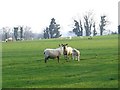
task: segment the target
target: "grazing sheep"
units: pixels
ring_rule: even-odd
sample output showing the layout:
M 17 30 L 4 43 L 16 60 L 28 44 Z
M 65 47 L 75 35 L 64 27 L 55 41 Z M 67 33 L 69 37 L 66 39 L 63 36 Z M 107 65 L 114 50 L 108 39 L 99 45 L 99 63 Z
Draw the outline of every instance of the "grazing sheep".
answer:
M 62 44 L 63 48 L 63 54 L 65 59 L 66 59 L 70 58 L 67 56 L 71 56 L 72 58 L 72 52 L 73 48 L 71 47 L 66 46 L 69 44 Z
M 75 59 L 79 61 L 80 61 L 80 51 L 76 50 L 78 49 L 73 48 L 72 53 L 72 57 L 74 61 Z
M 9 38 L 4 40 L 6 41 L 4 42 L 13 41 L 13 38 Z
M 49 58 L 52 59 L 53 59 L 57 58 L 58 60 L 58 64 L 59 62 L 59 58 L 63 53 L 63 48 L 60 44 L 59 47 L 60 48 L 52 49 L 46 49 L 44 50 L 45 62 L 46 63 Z
M 92 36 L 89 36 L 91 37 L 87 38 L 91 40 L 92 38 Z

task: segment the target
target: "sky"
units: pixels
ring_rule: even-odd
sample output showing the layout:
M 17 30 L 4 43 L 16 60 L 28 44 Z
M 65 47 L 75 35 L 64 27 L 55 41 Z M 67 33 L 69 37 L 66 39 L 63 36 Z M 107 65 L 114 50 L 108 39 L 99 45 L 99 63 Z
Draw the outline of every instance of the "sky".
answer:
M 51 18 L 55 18 L 56 19 L 56 23 L 60 24 L 61 28 L 60 30 L 63 34 L 64 33 L 68 31 L 72 31 L 73 24 L 73 19 L 78 19 L 76 20 L 82 19 L 86 12 L 91 11 L 93 11 L 94 17 L 96 24 L 99 25 L 101 15 L 106 15 L 108 20 L 110 21 L 110 23 L 108 29 L 115 31 L 117 30 L 118 22 L 118 1 L 120 0 L 0 0 L 0 28 L 8 26 L 11 27 L 19 25 L 30 26 L 32 31 L 35 32 L 39 33 L 43 32 L 43 28 L 44 30 L 50 24 Z M 97 27 L 98 30 L 98 26 Z
M 120 17 L 120 1 L 118 4 L 118 16 Z M 119 17 L 118 20 L 118 25 L 120 25 L 120 19 Z

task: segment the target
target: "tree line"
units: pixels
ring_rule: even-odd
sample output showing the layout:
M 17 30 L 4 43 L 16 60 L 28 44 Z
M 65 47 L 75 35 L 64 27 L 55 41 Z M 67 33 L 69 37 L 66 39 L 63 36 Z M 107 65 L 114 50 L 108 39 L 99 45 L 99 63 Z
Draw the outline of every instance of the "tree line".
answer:
M 3 27 L 0 31 L 2 31 L 0 34 L 0 36 L 2 40 L 3 41 L 4 41 L 9 38 L 11 38 L 17 41 L 26 40 L 31 40 L 34 36 L 34 39 L 36 35 L 37 37 L 37 34 L 32 33 L 31 27 L 27 26 L 16 26 L 11 28 L 9 27 Z
M 103 35 L 103 32 L 106 31 L 106 27 L 109 23 L 108 19 L 107 21 L 107 16 L 105 15 L 100 16 L 99 27 L 99 32 L 96 30 L 96 23 L 94 19 L 93 18 L 93 14 L 92 12 L 88 12 L 87 14 L 83 16 L 83 21 L 82 23 L 82 19 L 76 20 L 77 19 L 72 20 L 74 21 L 74 25 L 72 31 L 70 32 L 72 32 L 77 36 L 83 36 L 83 32 L 85 32 L 85 36 L 91 36 L 91 33 L 94 37 L 95 36 L 99 33 L 100 35 Z M 55 20 L 55 18 L 52 18 L 49 26 L 45 28 L 43 34 L 44 32 L 44 38 L 46 39 L 53 38 L 57 38 L 63 35 L 60 34 L 59 28 L 60 30 L 60 24 L 57 24 Z M 112 34 L 117 34 L 116 32 L 112 32 Z M 118 33 L 120 33 L 119 31 Z
M 96 24 L 94 20 L 93 19 L 92 14 L 90 11 L 88 14 L 84 15 L 83 19 L 84 17 L 84 20 L 83 25 L 80 19 L 79 21 L 75 20 L 74 21 L 75 24 L 74 25 L 73 32 L 78 36 L 83 36 L 83 28 L 84 28 L 86 36 L 90 36 L 92 33 L 93 32 L 93 36 L 96 36 L 98 32 L 97 32 L 96 28 Z M 100 35 L 103 35 L 103 32 L 106 30 L 105 27 L 108 23 L 107 19 L 106 21 L 106 16 L 104 15 L 100 17 L 101 19 L 99 25 Z M 92 29 L 93 26 L 93 30 Z
M 1 36 L 3 41 L 4 40 L 10 37 L 14 38 L 16 41 L 21 40 L 31 40 L 33 38 L 40 39 L 38 38 L 43 38 L 47 39 L 52 38 L 58 38 L 62 36 L 62 34 L 60 32 L 60 28 L 61 28 L 60 24 L 56 23 L 56 19 L 54 18 L 52 18 L 50 22 L 49 26 L 45 27 L 44 31 L 43 29 L 43 34 L 36 34 L 32 33 L 31 27 L 27 26 L 21 26 L 13 27 L 12 30 L 8 27 L 4 27 L 0 30 L 2 30 L 2 34 L 0 34 L 0 38 Z M 74 33 L 77 36 L 83 36 L 83 32 L 85 32 L 85 36 L 90 36 L 92 33 L 94 37 L 95 36 L 99 33 L 100 33 L 100 35 L 103 35 L 103 33 L 106 29 L 107 24 L 108 26 L 109 21 L 106 20 L 107 16 L 105 15 L 100 16 L 99 27 L 99 32 L 96 29 L 96 23 L 94 19 L 93 18 L 93 13 L 91 12 L 89 12 L 83 16 L 83 19 L 78 19 L 80 20 L 73 19 L 74 24 L 73 27 L 70 32 Z M 120 34 L 120 24 L 118 27 L 118 34 Z M 117 33 L 112 33 L 115 34 Z

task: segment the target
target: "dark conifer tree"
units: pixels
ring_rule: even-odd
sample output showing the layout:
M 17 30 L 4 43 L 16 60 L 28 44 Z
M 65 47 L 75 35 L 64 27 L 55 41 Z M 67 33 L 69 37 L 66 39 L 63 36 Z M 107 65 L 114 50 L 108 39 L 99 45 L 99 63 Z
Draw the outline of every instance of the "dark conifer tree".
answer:
M 16 41 L 17 41 L 18 35 L 18 27 L 14 27 L 14 36 Z
M 57 38 L 61 36 L 59 29 L 60 29 L 60 24 L 58 24 L 56 23 L 54 18 L 52 18 L 49 26 L 49 32 L 50 38 Z
M 102 17 L 101 15 L 101 20 L 99 25 L 100 29 L 100 35 L 103 35 L 103 31 L 107 30 L 105 29 L 105 25 L 106 26 L 108 21 L 106 21 L 106 16 L 104 14 Z

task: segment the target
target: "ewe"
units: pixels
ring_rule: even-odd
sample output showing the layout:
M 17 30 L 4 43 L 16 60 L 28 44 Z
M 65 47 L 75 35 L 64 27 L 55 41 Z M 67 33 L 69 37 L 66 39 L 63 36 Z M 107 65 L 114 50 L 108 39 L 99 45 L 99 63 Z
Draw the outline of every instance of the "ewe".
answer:
M 58 64 L 59 62 L 59 58 L 63 53 L 63 49 L 62 45 L 59 45 L 59 48 L 53 49 L 45 49 L 44 51 L 45 63 L 46 63 L 49 58 L 52 59 L 53 59 L 57 58 L 58 60 Z

